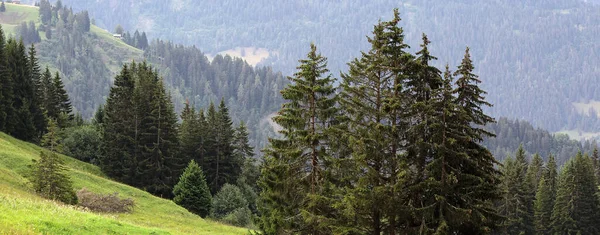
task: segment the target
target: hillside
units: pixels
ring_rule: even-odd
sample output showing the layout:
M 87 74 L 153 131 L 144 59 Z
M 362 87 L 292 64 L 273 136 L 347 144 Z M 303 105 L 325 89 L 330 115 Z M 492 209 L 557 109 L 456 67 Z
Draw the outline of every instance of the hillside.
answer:
M 393 8 L 400 8 L 403 26 L 412 49 L 418 48 L 421 33 L 426 33 L 432 42 L 431 53 L 438 57 L 440 66 L 448 62 L 453 67 L 466 46 L 471 46 L 477 72 L 483 81 L 482 85 L 489 93 L 488 100 L 495 106 L 489 110 L 493 116 L 523 119 L 553 132 L 562 131 L 600 132 L 600 119 L 578 110 L 575 104 L 597 102 L 600 85 L 597 81 L 600 73 L 594 66 L 599 63 L 597 38 L 600 28 L 600 6 L 593 4 L 597 0 L 535 1 L 501 0 L 497 1 L 447 0 L 369 1 L 362 0 L 342 1 L 272 1 L 264 0 L 251 2 L 186 0 L 153 2 L 134 0 L 115 1 L 111 0 L 86 1 L 64 0 L 77 9 L 88 9 L 99 25 L 112 30 L 119 23 L 129 30 L 139 29 L 147 32 L 151 38 L 161 38 L 196 46 L 203 51 L 213 54 L 238 48 L 253 48 L 269 52 L 270 56 L 262 62 L 290 75 L 311 41 L 315 42 L 330 62 L 330 68 L 335 76 L 347 68 L 346 63 L 369 47 L 365 38 L 378 19 L 389 19 Z
M 34 20 L 37 25 L 42 41 L 35 44 L 42 66 L 48 65 L 54 71 L 59 71 L 76 111 L 82 114 L 85 119 L 91 118 L 97 109 L 105 100 L 114 77 L 124 63 L 146 60 L 159 70 L 171 95 L 176 112 L 180 112 L 187 101 L 198 109 L 207 109 L 211 102 L 217 103 L 223 98 L 231 111 L 234 123 L 245 122 L 250 132 L 251 142 L 257 153 L 266 143 L 267 137 L 273 135 L 273 131 L 265 120 L 266 117 L 276 111 L 282 102 L 278 92 L 288 83 L 283 75 L 267 67 L 254 67 L 245 61 L 228 56 L 217 55 L 210 58 L 195 47 L 175 44 L 169 41 L 153 40 L 145 51 L 130 46 L 107 31 L 92 24 L 89 32 L 79 32 L 64 26 L 51 28 L 52 39 L 46 39 L 39 17 L 38 8 L 24 5 L 8 4 L 7 12 L 0 13 L 0 23 L 14 35 L 19 24 L 28 20 Z M 77 15 L 78 11 L 71 14 Z
M 106 179 L 97 167 L 65 156 L 61 156 L 67 163 L 69 170 L 69 174 L 74 182 L 74 188 L 78 190 L 85 187 L 91 191 L 99 193 L 110 193 L 117 192 L 122 197 L 130 197 L 134 199 L 136 206 L 133 213 L 119 214 L 102 214 L 92 213 L 83 209 L 63 205 L 40 198 L 32 192 L 27 176 L 32 159 L 37 159 L 42 149 L 34 145 L 17 140 L 0 132 L 0 234 L 139 234 L 247 234 L 247 229 L 236 228 L 203 219 L 188 212 L 171 201 L 155 197 L 141 190 Z

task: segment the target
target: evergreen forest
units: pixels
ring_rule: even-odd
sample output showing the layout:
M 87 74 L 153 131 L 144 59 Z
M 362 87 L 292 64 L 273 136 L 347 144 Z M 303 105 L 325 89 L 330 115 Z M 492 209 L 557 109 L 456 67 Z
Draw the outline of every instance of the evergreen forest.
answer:
M 226 55 L 209 56 L 196 47 L 148 36 L 155 30 L 128 32 L 118 23 L 116 35 L 101 34 L 87 10 L 77 12 L 58 1 L 40 0 L 38 21 L 20 22 L 9 35 L 0 27 L 0 132 L 31 144 L 29 148 L 43 147 L 38 160 L 33 159 L 25 185 L 43 198 L 70 205 L 81 205 L 87 190 L 75 191 L 62 154 L 99 168 L 98 174 L 79 177 L 104 177 L 136 188 L 183 208 L 197 217 L 247 229 L 249 234 L 526 234 L 600 234 L 600 159 L 597 140 L 573 140 L 567 135 L 541 129 L 527 121 L 498 116 L 504 109 L 519 110 L 527 106 L 510 107 L 510 101 L 498 102 L 497 89 L 487 89 L 499 83 L 485 70 L 478 67 L 495 61 L 480 55 L 489 46 L 476 43 L 469 47 L 437 49 L 453 40 L 428 36 L 429 27 L 405 30 L 405 25 L 418 18 L 406 3 L 403 8 L 389 8 L 381 19 L 371 21 L 370 31 L 362 39 L 368 47 L 347 53 L 353 55 L 342 69 L 338 61 L 346 57 L 321 48 L 322 41 L 302 42 L 291 41 L 289 47 L 303 52 L 294 61 L 280 60 L 293 68 L 282 73 L 269 66 L 253 66 L 243 59 Z M 591 115 L 576 116 L 577 124 L 563 125 L 594 131 L 599 121 Z M 120 199 L 114 193 L 112 198 L 128 204 L 125 213 L 138 210 L 132 199 Z M 547 118 L 536 122 L 556 131 L 555 119 Z M 559 106 L 547 107 L 535 97 L 527 101 L 552 110 Z M 559 3 L 550 2 L 536 7 L 549 8 Z M 521 7 L 528 8 L 536 4 L 526 1 Z M 122 18 L 117 18 L 128 28 L 133 27 Z M 584 3 L 563 3 L 574 8 Z M 593 98 L 591 90 L 582 95 Z M 105 213 L 118 218 L 115 211 Z M 189 22 L 177 17 L 174 22 Z M 576 85 L 589 85 L 587 80 Z

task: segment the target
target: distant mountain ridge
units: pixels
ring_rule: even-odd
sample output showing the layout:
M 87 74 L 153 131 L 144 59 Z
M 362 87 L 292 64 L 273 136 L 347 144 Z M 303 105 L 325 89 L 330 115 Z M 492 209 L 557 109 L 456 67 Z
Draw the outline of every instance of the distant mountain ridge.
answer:
M 293 73 L 297 58 L 301 58 L 311 40 L 317 44 L 325 56 L 329 57 L 331 72 L 338 78 L 340 71 L 346 71 L 346 63 L 367 49 L 366 36 L 378 20 L 391 17 L 392 8 L 400 8 L 407 40 L 413 49 L 418 48 L 421 33 L 427 33 L 432 42 L 431 52 L 439 58 L 438 64 L 456 65 L 466 45 L 471 47 L 477 72 L 482 80 L 482 87 L 488 91 L 488 100 L 495 105 L 490 111 L 495 116 L 505 116 L 527 120 L 550 131 L 575 130 L 600 133 L 600 119 L 578 111 L 573 104 L 599 100 L 600 85 L 597 81 L 600 72 L 595 66 L 600 63 L 600 45 L 596 42 L 600 31 L 600 6 L 590 3 L 598 0 L 534 1 L 500 0 L 496 1 L 446 0 L 419 1 L 411 0 L 401 2 L 389 0 L 376 1 L 352 0 L 339 2 L 319 1 L 261 1 L 243 2 L 231 0 L 219 1 L 181 0 L 174 1 L 112 0 L 87 1 L 63 0 L 77 9 L 89 9 L 98 24 L 110 29 L 121 23 L 128 30 L 145 29 L 151 38 L 161 38 L 196 46 L 206 53 L 214 54 L 239 47 L 256 47 L 269 51 L 271 56 L 261 62 L 289 74 Z

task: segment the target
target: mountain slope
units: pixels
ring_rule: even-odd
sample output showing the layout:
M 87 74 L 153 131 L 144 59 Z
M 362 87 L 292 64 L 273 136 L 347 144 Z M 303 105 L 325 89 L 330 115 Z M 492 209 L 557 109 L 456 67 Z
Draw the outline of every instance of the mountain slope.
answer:
M 400 8 L 407 40 L 414 50 L 419 46 L 422 31 L 432 40 L 430 51 L 439 58 L 438 64 L 457 65 L 466 46 L 470 46 L 477 71 L 483 81 L 482 87 L 489 92 L 488 99 L 495 106 L 488 111 L 496 117 L 503 116 L 528 120 L 533 124 L 554 132 L 564 130 L 579 130 L 587 132 L 600 132 L 600 119 L 586 110 L 577 110 L 575 104 L 598 100 L 600 71 L 594 66 L 600 63 L 600 45 L 596 42 L 600 31 L 600 6 L 580 0 L 522 1 L 507 0 L 489 1 L 459 0 L 443 0 L 371 1 L 361 0 L 339 1 L 277 1 L 263 0 L 248 2 L 231 1 L 177 0 L 156 2 L 144 0 L 108 0 L 88 1 L 64 0 L 78 9 L 88 9 L 99 25 L 112 29 L 119 23 L 129 30 L 146 30 L 150 37 L 157 37 L 197 46 L 202 50 L 212 54 L 240 47 L 263 48 L 272 55 L 263 62 L 290 74 L 310 43 L 315 42 L 325 56 L 329 57 L 331 71 L 338 77 L 338 71 L 346 70 L 345 63 L 360 55 L 359 51 L 369 49 L 365 38 L 379 18 L 391 18 L 393 8 Z
M 231 227 L 203 219 L 188 212 L 171 201 L 155 197 L 141 190 L 106 179 L 97 167 L 65 156 L 61 156 L 67 163 L 69 170 L 68 174 L 73 181 L 75 189 L 85 188 L 96 193 L 109 193 L 118 192 L 121 197 L 132 197 L 136 204 L 134 212 L 122 214 L 104 214 L 92 213 L 81 208 L 67 206 L 40 198 L 32 192 L 27 177 L 32 159 L 37 159 L 42 149 L 34 145 L 17 140 L 0 132 L 0 234 L 139 234 L 247 234 L 247 229 Z

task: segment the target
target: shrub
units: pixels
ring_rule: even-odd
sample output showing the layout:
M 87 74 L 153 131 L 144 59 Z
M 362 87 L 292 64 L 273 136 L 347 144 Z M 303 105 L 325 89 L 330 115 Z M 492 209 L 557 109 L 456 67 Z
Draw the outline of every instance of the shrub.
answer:
M 240 208 L 247 208 L 248 204 L 241 191 L 237 186 L 229 184 L 225 184 L 221 189 L 215 196 L 213 200 L 213 214 L 215 218 L 220 219 L 224 218 L 229 214 Z
M 77 204 L 77 197 L 72 187 L 72 183 L 69 177 L 63 172 L 67 170 L 63 161 L 55 152 L 47 153 L 42 150 L 39 161 L 33 160 L 32 171 L 32 180 L 34 191 L 44 198 L 60 201 L 67 204 Z
M 173 191 L 174 197 L 173 201 L 177 204 L 187 209 L 187 210 L 204 218 L 210 213 L 212 202 L 212 198 L 208 186 L 207 186 L 203 172 L 199 165 L 192 160 L 187 167 L 181 176 L 179 182 L 174 186 Z
M 100 157 L 100 151 L 101 135 L 99 131 L 92 126 L 87 126 L 83 125 L 85 126 L 80 126 L 68 128 L 63 131 L 64 137 L 62 141 L 63 151 L 64 154 L 78 159 L 82 161 L 94 164 L 98 164 L 98 160 Z
M 251 221 L 251 214 L 252 214 L 249 208 L 245 207 L 241 208 L 239 208 L 226 215 L 222 220 L 224 222 L 235 226 L 244 227 L 249 225 Z
M 116 192 L 112 194 L 99 194 L 89 191 L 85 187 L 77 192 L 77 196 L 79 200 L 79 206 L 85 207 L 91 210 L 96 212 L 117 213 L 121 213 L 132 212 L 134 207 L 134 203 L 133 199 L 129 198 L 121 199 Z

